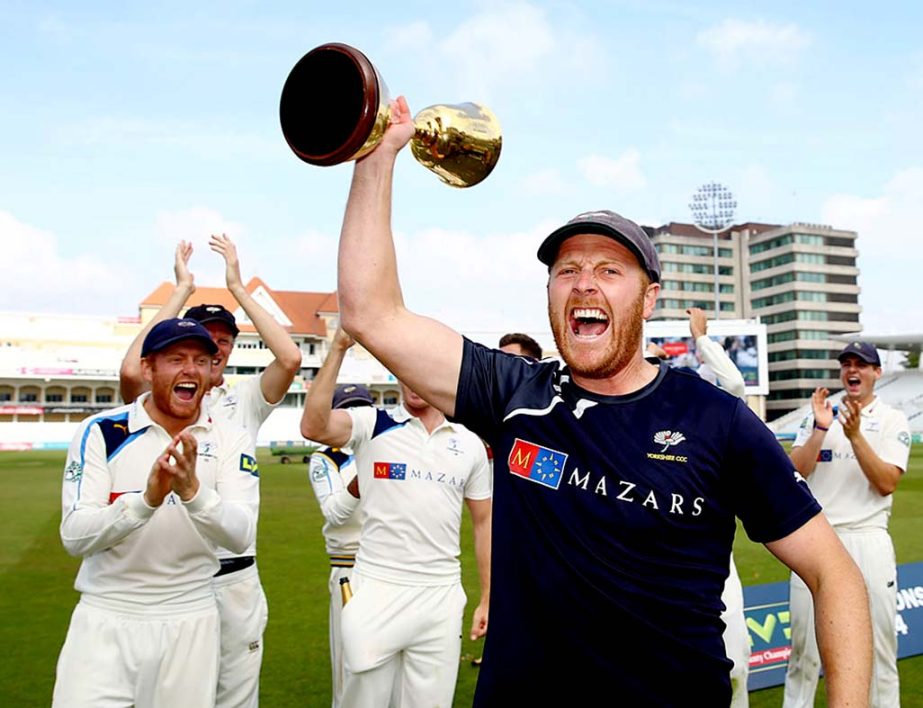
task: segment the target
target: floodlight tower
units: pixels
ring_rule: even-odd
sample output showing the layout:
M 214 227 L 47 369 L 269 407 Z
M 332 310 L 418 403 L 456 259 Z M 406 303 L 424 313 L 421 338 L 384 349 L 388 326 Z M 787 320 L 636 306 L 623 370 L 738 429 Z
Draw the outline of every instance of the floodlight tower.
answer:
M 715 309 L 715 320 L 720 318 L 719 288 L 718 239 L 718 234 L 726 230 L 733 223 L 734 214 L 737 204 L 730 190 L 716 181 L 701 185 L 691 199 L 689 207 L 692 212 L 695 226 L 700 230 L 713 236 L 714 287 Z

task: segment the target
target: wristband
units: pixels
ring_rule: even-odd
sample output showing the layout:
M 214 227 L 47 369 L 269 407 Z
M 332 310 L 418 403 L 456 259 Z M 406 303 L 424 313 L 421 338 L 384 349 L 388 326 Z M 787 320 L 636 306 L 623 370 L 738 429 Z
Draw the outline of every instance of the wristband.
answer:
M 829 428 L 820 425 L 815 422 L 813 427 L 818 430 L 824 431 L 825 432 L 829 430 Z

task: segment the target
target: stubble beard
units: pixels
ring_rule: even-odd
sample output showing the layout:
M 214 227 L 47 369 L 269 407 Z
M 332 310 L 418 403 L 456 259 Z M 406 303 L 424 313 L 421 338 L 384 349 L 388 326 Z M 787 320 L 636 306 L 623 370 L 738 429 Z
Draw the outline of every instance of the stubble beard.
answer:
M 588 379 L 607 379 L 627 367 L 634 359 L 640 350 L 643 327 L 644 297 L 643 287 L 635 299 L 623 309 L 619 318 L 613 313 L 606 334 L 607 340 L 602 351 L 589 357 L 578 358 L 577 354 L 571 347 L 567 334 L 569 326 L 566 307 L 560 318 L 553 313 L 549 302 L 548 311 L 554 339 L 559 352 L 572 373 Z

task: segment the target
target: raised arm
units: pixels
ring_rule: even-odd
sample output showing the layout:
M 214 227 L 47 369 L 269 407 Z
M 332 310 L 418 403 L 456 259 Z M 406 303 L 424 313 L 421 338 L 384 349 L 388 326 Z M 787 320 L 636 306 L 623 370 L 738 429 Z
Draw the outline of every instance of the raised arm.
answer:
M 143 341 L 154 325 L 164 320 L 177 317 L 188 299 L 195 292 L 194 277 L 187 266 L 193 250 L 192 244 L 181 240 L 176 247 L 174 269 L 176 284 L 168 300 L 145 326 L 132 342 L 123 359 L 120 369 L 120 394 L 124 402 L 130 402 L 148 388 L 141 374 L 141 352 Z
M 844 433 L 849 441 L 862 471 L 872 488 L 876 490 L 879 495 L 886 496 L 892 494 L 896 489 L 902 475 L 903 471 L 900 467 L 885 460 L 874 450 L 861 430 L 861 405 L 844 397 L 842 403 L 840 413 Z
M 868 706 L 872 659 L 872 638 L 868 599 L 863 577 L 822 513 L 818 513 L 802 527 L 780 540 L 766 544 L 770 551 L 802 578 L 812 593 L 815 607 L 815 630 L 825 675 L 828 703 L 831 708 L 849 706 Z
M 271 404 L 276 404 L 285 396 L 295 376 L 301 368 L 302 358 L 300 350 L 283 327 L 261 306 L 252 297 L 246 290 L 241 279 L 238 254 L 234 243 L 224 234 L 216 235 L 210 235 L 209 245 L 212 250 L 223 256 L 226 266 L 226 282 L 228 289 L 242 308 L 264 342 L 273 354 L 275 358 L 261 374 L 260 385 L 264 399 Z
M 707 317 L 702 309 L 693 307 L 686 311 L 689 316 L 690 331 L 695 340 L 696 349 L 701 353 L 704 362 L 714 371 L 720 385 L 724 390 L 740 398 L 745 398 L 745 384 L 742 373 L 733 363 L 723 348 L 707 336 Z
M 342 326 L 403 382 L 430 403 L 449 415 L 454 413 L 456 391 L 461 366 L 462 340 L 460 335 L 437 321 L 414 314 L 405 308 L 399 282 L 391 228 L 392 181 L 395 158 L 415 132 L 407 102 L 401 97 L 391 105 L 392 122 L 379 146 L 355 165 L 340 241 L 338 267 L 338 293 Z M 444 264 L 433 264 L 435 270 Z
M 301 433 L 306 439 L 336 447 L 342 447 L 349 441 L 352 431 L 352 417 L 344 410 L 332 410 L 332 401 L 337 377 L 347 350 L 354 344 L 354 340 L 339 327 L 336 332 L 328 355 L 311 384 L 310 390 L 306 400 L 301 422 Z

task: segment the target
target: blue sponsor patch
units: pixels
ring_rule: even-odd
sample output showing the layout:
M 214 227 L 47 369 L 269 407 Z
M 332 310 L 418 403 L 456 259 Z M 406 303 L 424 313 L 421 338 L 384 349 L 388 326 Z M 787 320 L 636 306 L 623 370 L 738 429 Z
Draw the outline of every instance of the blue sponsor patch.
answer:
M 831 462 L 833 459 L 833 451 L 830 449 L 820 449 L 816 462 Z
M 255 458 L 247 454 L 241 454 L 240 461 L 240 470 L 248 473 L 255 477 L 259 477 L 258 464 Z

